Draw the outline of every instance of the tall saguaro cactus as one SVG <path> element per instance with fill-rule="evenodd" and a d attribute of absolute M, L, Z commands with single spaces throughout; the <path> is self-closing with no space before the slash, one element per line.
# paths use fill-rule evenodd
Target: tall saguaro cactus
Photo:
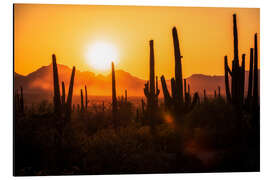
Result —
<path fill-rule="evenodd" d="M 68 94 L 67 99 L 65 102 L 66 97 L 65 86 L 64 82 L 62 82 L 62 98 L 60 95 L 59 79 L 58 75 L 58 71 L 57 67 L 56 58 L 55 54 L 52 55 L 53 73 L 53 77 L 54 97 L 53 96 L 54 103 L 54 111 L 57 116 L 60 116 L 64 118 L 62 122 L 61 120 L 63 126 L 69 121 L 71 117 L 72 105 L 73 88 L 74 84 L 75 71 L 75 67 L 73 65 L 71 76 Z M 61 131 L 61 128 L 62 127 L 57 127 L 60 128 L 59 131 Z"/>
<path fill-rule="evenodd" d="M 178 36 L 176 27 L 174 27 L 172 31 L 174 47 L 175 65 L 175 84 L 176 98 L 177 104 L 182 104 L 183 102 L 183 90 L 182 73 L 182 63 L 181 61 L 182 57 L 180 51 Z"/>
<path fill-rule="evenodd" d="M 55 113 L 59 115 L 61 114 L 61 108 L 60 91 L 59 84 L 58 69 L 57 67 L 56 58 L 55 54 L 52 55 L 53 67 L 53 73 L 54 89 L 54 105 Z"/>
<path fill-rule="evenodd" d="M 63 81 L 62 82 L 62 107 L 65 108 L 65 85 Z"/>
<path fill-rule="evenodd" d="M 113 120 L 114 128 L 117 128 L 116 122 L 117 120 L 117 103 L 116 90 L 115 73 L 114 64 L 112 61 L 112 112 Z"/>
<path fill-rule="evenodd" d="M 66 105 L 67 113 L 67 117 L 70 119 L 71 110 L 72 106 L 72 102 L 73 90 L 74 82 L 75 74 L 75 70 L 76 70 L 74 66 L 73 66 L 72 70 L 71 77 L 69 85 L 69 89 L 68 94 Z"/>
<path fill-rule="evenodd" d="M 88 106 L 88 102 L 87 89 L 86 84 L 85 87 L 85 111 L 87 111 Z"/>
<path fill-rule="evenodd" d="M 127 103 L 127 90 L 125 88 L 125 103 Z"/>
<path fill-rule="evenodd" d="M 248 89 L 247 99 L 247 103 L 250 104 L 252 101 L 252 92 L 253 88 L 252 90 L 253 84 L 253 59 L 254 57 L 253 52 L 253 48 L 250 48 L 250 59 L 249 74 Z"/>
<path fill-rule="evenodd" d="M 259 85 L 258 78 L 258 49 L 257 45 L 258 47 L 257 42 L 257 32 L 254 36 L 254 81 L 253 96 L 253 102 L 255 106 L 257 106 L 259 102 L 258 89 L 258 83 Z"/>
<path fill-rule="evenodd" d="M 238 46 L 238 34 L 237 27 L 236 14 L 233 14 L 233 27 L 234 47 L 234 58 L 232 62 L 232 70 L 230 70 L 227 60 L 227 56 L 226 55 L 224 59 L 225 77 L 225 87 L 227 99 L 230 103 L 231 102 L 236 105 L 242 105 L 243 103 L 244 97 L 245 77 L 245 54 L 242 55 L 242 63 L 240 67 L 239 63 Z M 231 75 L 231 91 L 230 93 L 229 84 L 229 80 L 228 75 Z"/>
<path fill-rule="evenodd" d="M 242 54 L 242 61 L 241 66 L 239 65 L 238 48 L 238 38 L 237 29 L 236 14 L 234 14 L 233 17 L 233 25 L 234 47 L 234 59 L 232 62 L 232 70 L 229 68 L 227 60 L 227 56 L 224 57 L 225 80 L 225 87 L 227 99 L 228 102 L 233 102 L 231 103 L 238 106 L 243 106 L 245 102 L 246 103 L 246 107 L 250 107 L 251 103 L 252 104 L 258 107 L 259 103 L 258 90 L 258 61 L 257 32 L 254 36 L 254 50 L 252 47 L 250 50 L 250 62 L 248 82 L 248 91 L 246 101 L 245 98 L 245 54 Z M 231 90 L 230 92 L 229 84 L 229 80 L 228 75 L 232 76 L 231 77 Z M 254 67 L 253 64 L 253 60 L 254 62 Z M 253 54 L 254 51 L 254 56 Z"/>
<path fill-rule="evenodd" d="M 175 77 L 171 79 L 171 97 L 167 87 L 164 75 L 161 76 L 161 81 L 164 97 L 164 102 L 167 109 L 171 109 L 172 110 L 176 113 L 180 114 L 187 111 L 193 109 L 194 105 L 199 102 L 198 93 L 195 93 L 193 99 L 195 104 L 192 105 L 191 104 L 191 99 L 190 88 L 189 84 L 187 85 L 185 78 L 184 81 L 184 92 L 183 90 L 183 86 L 182 65 L 182 60 L 181 62 L 182 56 L 180 50 L 178 36 L 176 27 L 173 27 L 172 32 L 174 49 L 175 63 Z M 183 92 L 185 95 L 185 100 L 184 97 Z"/>
<path fill-rule="evenodd" d="M 144 93 L 147 99 L 147 105 L 149 110 L 151 111 L 155 108 L 157 107 L 157 99 L 160 92 L 158 88 L 159 87 L 155 87 L 155 76 L 154 59 L 154 53 L 153 40 L 150 40 L 149 44 L 150 46 L 150 72 L 149 74 L 150 80 L 145 84 Z M 157 83 L 156 85 L 158 85 Z M 149 86 L 150 84 L 150 88 Z"/>
<path fill-rule="evenodd" d="M 84 112 L 84 107 L 83 94 L 83 90 L 82 89 L 80 90 L 81 96 L 81 112 Z"/>
<path fill-rule="evenodd" d="M 241 69 L 240 73 L 241 71 L 241 75 L 240 78 L 241 76 L 241 80 L 240 89 L 241 87 L 240 92 L 240 103 L 242 104 L 244 102 L 245 86 L 245 54 L 242 54 L 242 62 Z"/>
<path fill-rule="evenodd" d="M 154 51 L 153 40 L 151 40 L 149 41 L 150 49 L 150 64 L 149 81 L 145 84 L 144 93 L 145 94 L 147 101 L 147 109 L 148 117 L 147 115 L 150 124 L 152 128 L 153 131 L 155 122 L 153 122 L 155 118 L 152 117 L 155 115 L 157 106 L 158 106 L 158 97 L 160 92 L 158 88 L 159 87 L 156 87 L 155 86 L 155 72 L 154 63 L 155 65 L 154 56 Z M 158 85 L 157 83 L 156 86 L 159 86 Z"/>

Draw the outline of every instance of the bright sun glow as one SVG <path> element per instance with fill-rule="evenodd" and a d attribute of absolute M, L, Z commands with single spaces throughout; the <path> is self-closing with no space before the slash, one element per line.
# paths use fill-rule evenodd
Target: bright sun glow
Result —
<path fill-rule="evenodd" d="M 88 64 L 94 68 L 98 70 L 107 70 L 111 68 L 111 62 L 117 63 L 118 62 L 117 51 L 115 47 L 111 44 L 102 42 L 97 42 L 99 43 L 94 44 L 87 49 L 87 51 L 86 55 Z"/>

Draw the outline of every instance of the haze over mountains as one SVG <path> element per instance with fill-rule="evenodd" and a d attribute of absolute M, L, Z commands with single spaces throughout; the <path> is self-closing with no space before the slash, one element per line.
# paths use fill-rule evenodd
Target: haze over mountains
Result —
<path fill-rule="evenodd" d="M 25 94 L 31 94 L 35 95 L 42 96 L 42 94 L 52 96 L 53 94 L 53 81 L 52 64 L 48 65 L 49 66 L 44 66 L 29 74 L 27 76 L 23 76 L 14 72 L 14 88 L 16 89 L 22 86 L 24 89 Z M 106 76 L 102 75 L 96 75 L 91 72 L 83 72 L 76 70 L 75 76 L 74 91 L 74 95 L 80 95 L 80 89 L 84 89 L 84 86 L 87 85 L 88 93 L 89 96 L 111 96 L 111 74 Z M 190 84 L 191 93 L 198 91 L 201 95 L 205 88 L 208 95 L 212 95 L 219 85 L 221 88 L 221 94 L 225 94 L 224 87 L 224 76 L 211 76 L 200 74 L 194 74 L 187 78 L 187 84 Z M 116 70 L 116 80 L 117 96 L 123 96 L 126 88 L 129 96 L 144 96 L 143 91 L 144 85 L 147 81 L 134 76 L 122 70 Z M 59 82 L 60 86 L 62 81 L 65 83 L 66 90 L 68 90 L 71 72 L 72 69 L 64 65 L 58 64 Z M 162 86 L 159 80 L 159 89 L 161 90 L 160 97 L 163 97 Z M 167 81 L 167 85 L 170 90 L 170 77 L 165 77 Z M 246 87 L 247 89 L 248 72 L 246 72 Z"/>

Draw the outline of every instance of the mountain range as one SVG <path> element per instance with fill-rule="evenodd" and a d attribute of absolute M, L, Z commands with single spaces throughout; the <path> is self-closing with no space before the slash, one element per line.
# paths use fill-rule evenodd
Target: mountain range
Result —
<path fill-rule="evenodd" d="M 52 64 L 47 66 L 43 66 L 35 71 L 25 76 L 19 74 L 14 71 L 14 90 L 22 86 L 24 89 L 24 93 L 33 95 L 38 97 L 47 95 L 52 96 L 53 94 L 53 79 Z M 74 91 L 74 95 L 80 95 L 80 89 L 84 89 L 85 84 L 88 90 L 88 95 L 97 96 L 111 96 L 111 74 L 107 75 L 96 75 L 93 73 L 88 71 L 82 72 L 77 69 L 75 74 Z M 190 86 L 191 93 L 196 92 L 203 93 L 203 89 L 205 89 L 208 95 L 213 95 L 218 86 L 222 87 L 221 88 L 221 94 L 225 94 L 224 85 L 224 76 L 212 76 L 200 74 L 194 74 L 186 78 L 187 82 Z M 141 79 L 132 75 L 129 73 L 122 70 L 116 70 L 115 74 L 116 78 L 117 95 L 120 96 L 124 95 L 124 92 L 126 88 L 129 96 L 143 96 L 143 90 L 146 80 Z M 72 69 L 65 65 L 58 64 L 59 82 L 60 86 L 62 81 L 65 83 L 65 89 L 68 90 L 69 83 Z M 170 77 L 165 77 L 167 80 L 167 85 L 170 90 Z M 161 91 L 160 97 L 163 97 L 162 88 L 159 80 L 159 88 Z M 248 77 L 248 73 L 246 70 L 246 87 L 247 88 Z"/>

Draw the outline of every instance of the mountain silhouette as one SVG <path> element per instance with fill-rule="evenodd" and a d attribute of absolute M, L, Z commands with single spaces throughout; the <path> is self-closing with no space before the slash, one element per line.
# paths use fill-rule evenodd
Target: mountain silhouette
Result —
<path fill-rule="evenodd" d="M 43 66 L 35 71 L 25 76 L 19 74 L 14 71 L 14 88 L 16 89 L 22 86 L 26 94 L 31 94 L 32 96 L 41 97 L 46 95 L 53 96 L 53 81 L 52 64 L 47 66 Z M 88 96 L 111 96 L 111 73 L 105 76 L 100 74 L 97 75 L 92 72 L 87 71 L 81 72 L 83 71 L 76 70 L 75 76 L 74 91 L 74 95 L 80 95 L 80 89 L 84 89 L 84 86 L 87 85 L 88 91 Z M 198 92 L 201 96 L 203 93 L 203 89 L 206 89 L 207 94 L 211 96 L 214 94 L 214 89 L 218 92 L 217 90 L 219 85 L 221 88 L 221 94 L 224 95 L 225 94 L 224 87 L 224 76 L 212 76 L 200 74 L 194 74 L 187 78 L 187 84 L 190 84 L 191 93 Z M 143 92 L 143 88 L 146 81 L 134 76 L 129 73 L 122 70 L 116 70 L 116 82 L 117 96 L 123 96 L 126 88 L 129 96 L 144 96 Z M 62 81 L 64 81 L 66 90 L 68 89 L 70 78 L 71 73 L 72 69 L 65 65 L 58 64 L 59 82 L 60 86 Z M 247 90 L 248 78 L 248 71 L 246 71 L 246 81 L 245 85 Z M 168 87 L 170 90 L 170 80 L 168 77 L 167 82 Z M 162 91 L 161 83 L 159 81 L 159 89 Z M 161 91 L 160 98 L 163 94 Z"/>

